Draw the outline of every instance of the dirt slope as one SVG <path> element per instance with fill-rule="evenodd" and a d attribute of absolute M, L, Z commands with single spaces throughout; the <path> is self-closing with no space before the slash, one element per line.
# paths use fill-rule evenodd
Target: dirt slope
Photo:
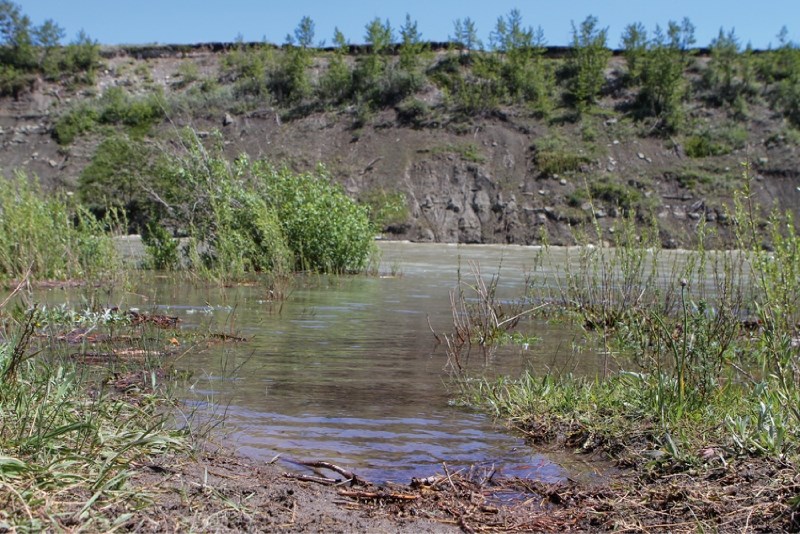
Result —
<path fill-rule="evenodd" d="M 618 97 L 607 97 L 592 120 L 552 125 L 532 117 L 522 109 L 513 108 L 464 124 L 432 123 L 419 129 L 403 124 L 394 109 L 381 111 L 357 128 L 350 111 L 318 112 L 290 121 L 271 105 L 241 114 L 212 111 L 187 117 L 175 116 L 160 127 L 166 129 L 188 124 L 203 132 L 219 129 L 230 154 L 244 152 L 303 170 L 323 162 L 353 197 L 364 197 L 375 191 L 402 192 L 407 201 L 409 218 L 385 228 L 387 237 L 419 241 L 536 244 L 545 232 L 553 245 L 573 242 L 571 227 L 596 219 L 608 241 L 619 215 L 618 197 L 598 198 L 591 204 L 585 191 L 590 183 L 615 184 L 636 196 L 637 206 L 652 213 L 658 221 L 663 245 L 672 247 L 689 245 L 698 222 L 705 219 L 730 242 L 731 228 L 726 209 L 742 176 L 741 162 L 750 161 L 758 204 L 798 211 L 800 178 L 797 167 L 798 146 L 782 140 L 780 132 L 787 126 L 767 109 L 753 108 L 747 126 L 747 147 L 723 156 L 694 159 L 686 157 L 681 140 L 642 136 L 641 127 L 618 113 Z M 158 87 L 177 93 L 180 63 L 194 62 L 201 76 L 217 77 L 220 53 L 200 47 L 190 51 L 156 50 L 148 60 L 139 52 L 105 51 L 105 69 L 99 73 L 95 87 L 73 92 L 67 87 L 38 81 L 31 92 L 18 100 L 0 99 L 0 168 L 6 176 L 18 168 L 39 177 L 46 186 L 73 189 L 98 144 L 99 134 L 87 135 L 67 147 L 59 146 L 50 134 L 56 117 L 66 109 L 113 86 L 122 86 L 135 94 Z M 556 135 L 584 161 L 578 170 L 562 175 L 542 172 L 536 161 L 538 146 Z M 725 112 L 691 103 L 691 115 L 700 128 L 725 122 Z M 434 107 L 444 97 L 430 86 L 421 97 Z"/>

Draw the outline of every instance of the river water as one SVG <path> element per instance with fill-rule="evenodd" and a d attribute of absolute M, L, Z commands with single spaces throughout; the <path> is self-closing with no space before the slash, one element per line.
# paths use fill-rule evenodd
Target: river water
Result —
<path fill-rule="evenodd" d="M 182 355 L 175 365 L 193 377 L 178 395 L 195 416 L 224 415 L 224 443 L 253 458 L 268 461 L 279 455 L 289 468 L 294 460 L 324 460 L 349 468 L 368 480 L 407 482 L 412 478 L 440 472 L 445 461 L 449 468 L 497 469 L 503 474 L 555 481 L 587 473 L 586 465 L 567 454 L 559 457 L 539 453 L 525 444 L 522 437 L 506 431 L 487 416 L 453 404 L 444 345 L 438 344 L 430 328 L 441 334 L 453 329 L 449 295 L 460 275 L 469 282 L 471 265 L 478 265 L 486 278 L 500 272 L 499 296 L 510 299 L 524 295 L 526 274 L 536 265 L 541 250 L 534 247 L 425 244 L 379 242 L 382 257 L 379 276 L 300 276 L 294 283 L 286 301 L 269 301 L 263 285 L 239 286 L 223 289 L 176 283 L 173 278 L 155 277 L 129 295 L 125 305 L 180 317 L 183 328 L 230 332 L 248 339 L 246 343 L 220 344 Z M 486 367 L 482 355 L 473 355 L 472 368 L 476 373 L 518 375 L 524 370 L 554 368 L 591 374 L 602 366 L 602 356 L 581 346 L 581 336 L 568 326 L 527 319 L 521 323 L 522 330 L 541 339 L 527 346 L 511 344 L 501 347 Z M 558 269 L 566 259 L 564 249 L 551 248 L 538 277 Z"/>

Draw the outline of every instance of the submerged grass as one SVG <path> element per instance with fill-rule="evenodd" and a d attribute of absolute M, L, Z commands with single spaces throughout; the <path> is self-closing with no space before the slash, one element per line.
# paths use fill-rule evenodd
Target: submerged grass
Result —
<path fill-rule="evenodd" d="M 539 442 L 557 442 L 581 451 L 601 451 L 626 464 L 662 474 L 724 466 L 728 470 L 758 458 L 798 471 L 800 432 L 800 241 L 789 214 L 768 214 L 766 243 L 763 231 L 763 214 L 753 205 L 748 186 L 737 196 L 734 215 L 739 235 L 738 252 L 710 252 L 704 247 L 708 239 L 701 226 L 696 247 L 680 260 L 668 258 L 668 275 L 662 276 L 665 253 L 650 247 L 650 239 L 634 231 L 635 219 L 628 219 L 618 231 L 614 250 L 583 247 L 558 276 L 555 294 L 532 287 L 533 296 L 553 300 L 561 314 L 575 318 L 607 353 L 621 354 L 593 377 L 552 372 L 538 375 L 528 372 L 517 378 L 484 379 L 462 376 L 459 383 L 462 402 L 489 410 Z M 779 493 L 795 495 L 784 503 L 796 515 L 800 499 L 796 489 Z M 749 171 L 745 170 L 745 182 L 749 185 Z"/>

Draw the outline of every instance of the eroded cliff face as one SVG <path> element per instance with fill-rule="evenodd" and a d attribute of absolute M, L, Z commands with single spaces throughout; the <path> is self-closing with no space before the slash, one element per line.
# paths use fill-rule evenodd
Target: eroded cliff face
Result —
<path fill-rule="evenodd" d="M 507 109 L 501 113 L 454 125 L 431 124 L 422 128 L 407 126 L 392 109 L 379 112 L 357 127 L 351 111 L 319 112 L 289 121 L 270 105 L 241 114 L 215 111 L 173 116 L 156 128 L 155 136 L 186 124 L 201 133 L 218 130 L 230 155 L 245 153 L 304 171 L 322 163 L 355 199 L 376 191 L 401 192 L 407 200 L 408 218 L 390 223 L 384 230 L 387 238 L 442 242 L 535 244 L 545 236 L 553 244 L 572 244 L 574 227 L 595 221 L 604 235 L 594 239 L 612 241 L 615 225 L 621 215 L 620 192 L 630 195 L 656 218 L 663 245 L 672 247 L 689 245 L 700 221 L 706 221 L 729 241 L 732 227 L 728 209 L 742 176 L 741 162 L 750 162 L 755 197 L 760 206 L 800 211 L 798 147 L 790 141 L 782 141 L 779 132 L 786 126 L 766 109 L 754 111 L 748 124 L 748 147 L 722 156 L 695 160 L 684 155 L 680 140 L 641 135 L 634 123 L 615 114 L 616 101 L 609 99 L 600 103 L 602 113 L 589 123 L 547 124 L 521 109 Z M 122 52 L 105 58 L 107 68 L 98 75 L 96 87 L 74 92 L 63 86 L 38 81 L 20 100 L 0 100 L 0 166 L 5 176 L 18 170 L 37 176 L 46 188 L 74 189 L 83 170 L 90 161 L 103 133 L 87 134 L 68 146 L 58 146 L 52 135 L 53 124 L 62 111 L 115 85 L 139 94 L 156 86 L 168 93 L 176 91 L 175 77 L 182 62 L 193 61 L 202 75 L 217 76 L 219 56 L 211 50 L 196 49 L 190 54 L 173 52 L 142 60 Z M 553 134 L 559 136 L 565 149 L 580 157 L 578 169 L 567 173 L 544 171 L 536 153 Z M 722 110 L 710 109 L 695 113 L 710 124 L 721 119 Z M 441 95 L 426 95 L 432 106 Z"/>

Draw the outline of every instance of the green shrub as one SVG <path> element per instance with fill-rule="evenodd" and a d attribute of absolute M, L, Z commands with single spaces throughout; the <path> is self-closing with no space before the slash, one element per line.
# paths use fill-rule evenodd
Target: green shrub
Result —
<path fill-rule="evenodd" d="M 683 74 L 690 62 L 690 49 L 695 42 L 694 27 L 687 17 L 680 24 L 670 20 L 665 33 L 658 25 L 652 38 L 648 38 L 646 31 L 640 23 L 629 25 L 624 31 L 622 40 L 628 65 L 628 85 L 640 87 L 635 104 L 635 114 L 641 117 L 657 117 L 660 121 L 660 130 L 667 132 L 679 131 L 683 127 L 684 121 L 683 99 L 686 93 L 686 81 Z"/>
<path fill-rule="evenodd" d="M 717 129 L 711 130 L 706 130 L 687 137 L 684 143 L 684 151 L 689 157 L 698 158 L 728 154 L 735 150 L 744 148 L 747 140 L 747 132 L 743 127 L 737 126 L 724 126 Z"/>
<path fill-rule="evenodd" d="M 95 109 L 87 104 L 82 104 L 60 116 L 56 121 L 53 130 L 53 136 L 59 145 L 65 145 L 71 144 L 77 137 L 90 131 L 97 125 L 99 118 L 99 114 Z"/>
<path fill-rule="evenodd" d="M 753 98 L 758 93 L 755 84 L 753 64 L 753 52 L 749 45 L 745 50 L 741 52 L 739 41 L 733 29 L 726 33 L 720 28 L 718 36 L 710 43 L 711 53 L 711 59 L 703 77 L 706 86 L 710 91 L 708 100 L 714 104 L 720 105 L 724 104 L 740 106 L 745 101 Z"/>
<path fill-rule="evenodd" d="M 180 260 L 179 241 L 173 237 L 167 229 L 156 223 L 152 222 L 147 224 L 141 234 L 143 246 L 144 245 L 146 260 L 143 266 L 147 268 L 161 270 L 174 270 L 180 267 Z"/>
<path fill-rule="evenodd" d="M 710 136 L 701 134 L 702 135 L 694 135 L 687 138 L 684 143 L 684 150 L 687 156 L 694 158 L 701 158 L 725 154 L 729 152 L 726 146 L 720 143 L 713 141 Z"/>
<path fill-rule="evenodd" d="M 162 206 L 148 194 L 147 182 L 154 172 L 153 168 L 155 157 L 154 150 L 141 141 L 120 134 L 107 137 L 98 145 L 90 162 L 81 173 L 78 180 L 78 192 L 81 203 L 96 213 L 102 213 L 110 206 L 120 207 L 124 210 L 134 232 L 143 231 L 145 223 L 154 212 Z"/>
<path fill-rule="evenodd" d="M 234 94 L 238 97 L 254 96 L 262 98 L 269 94 L 266 76 L 267 68 L 274 63 L 273 50 L 265 46 L 247 46 L 240 42 L 238 46 L 223 56 L 220 66 L 221 81 L 234 82 L 235 87 Z"/>
<path fill-rule="evenodd" d="M 180 63 L 177 70 L 176 75 L 181 79 L 173 84 L 178 88 L 184 88 L 201 79 L 199 67 L 196 62 L 186 60 Z"/>
<path fill-rule="evenodd" d="M 102 96 L 93 102 L 85 102 L 61 115 L 57 120 L 53 129 L 53 136 L 59 144 L 64 145 L 72 143 L 76 137 L 91 131 L 98 124 L 127 126 L 128 132 L 136 136 L 142 136 L 148 133 L 153 124 L 161 120 L 166 115 L 164 97 L 159 93 L 152 93 L 144 96 L 134 97 L 126 93 L 121 87 L 111 87 Z"/>
<path fill-rule="evenodd" d="M 372 250 L 373 229 L 370 224 L 366 207 L 357 205 L 329 178 L 321 167 L 316 173 L 297 174 L 285 169 L 276 169 L 264 161 L 252 162 L 244 155 L 230 162 L 216 149 L 207 150 L 195 140 L 189 139 L 185 144 L 185 153 L 169 155 L 158 171 L 159 175 L 153 186 L 170 211 L 160 213 L 161 224 L 189 236 L 188 266 L 215 278 L 236 278 L 248 272 L 284 272 L 291 269 L 306 269 L 325 272 L 357 271 L 364 267 Z"/>
<path fill-rule="evenodd" d="M 680 186 L 690 190 L 693 190 L 701 186 L 706 186 L 711 185 L 714 181 L 713 175 L 697 170 L 685 169 L 673 174 L 675 175 L 670 174 L 669 177 L 674 177 Z"/>
<path fill-rule="evenodd" d="M 366 266 L 373 247 L 372 242 L 374 231 L 369 221 L 367 208 L 354 203 L 337 184 L 333 183 L 323 166 L 318 167 L 317 172 L 297 174 L 285 169 L 277 170 L 267 165 L 259 165 L 255 173 L 260 180 L 266 197 L 274 210 L 286 236 L 288 246 L 294 252 L 296 268 L 328 272 L 358 271 Z"/>
<path fill-rule="evenodd" d="M 12 65 L 0 65 L 0 96 L 10 96 L 16 99 L 21 95 L 30 89 L 34 81 L 35 77 L 31 74 L 17 68 Z"/>
<path fill-rule="evenodd" d="M 454 144 L 450 144 L 434 147 L 430 149 L 430 154 L 455 154 L 459 156 L 464 160 L 474 163 L 483 163 L 487 160 L 481 153 L 477 145 L 473 143 L 467 143 L 458 145 Z"/>
<path fill-rule="evenodd" d="M 557 136 L 548 136 L 537 141 L 532 147 L 534 154 L 534 162 L 541 173 L 546 176 L 550 176 L 557 174 L 567 173 L 579 170 L 582 165 L 590 161 L 587 155 L 577 151 L 575 147 L 570 147 L 566 141 L 562 138 Z"/>
<path fill-rule="evenodd" d="M 146 132 L 151 125 L 163 118 L 164 114 L 163 99 L 160 94 L 153 93 L 140 97 L 132 97 L 119 87 L 112 87 L 105 91 L 99 100 L 98 104 L 100 108 L 99 122 L 106 124 L 120 124 L 130 127 L 133 132 L 142 133 Z"/>
<path fill-rule="evenodd" d="M 592 198 L 602 201 L 614 206 L 617 206 L 627 211 L 633 209 L 641 199 L 641 195 L 638 190 L 622 184 L 611 182 L 602 182 L 596 181 L 591 184 L 589 189 Z"/>
<path fill-rule="evenodd" d="M 367 206 L 371 225 L 377 229 L 383 229 L 390 225 L 403 223 L 409 218 L 409 211 L 405 194 L 401 192 L 390 192 L 382 189 L 372 189 L 364 193 L 360 199 L 361 203 Z"/>
<path fill-rule="evenodd" d="M 267 80 L 267 85 L 271 93 L 279 103 L 286 105 L 297 104 L 312 93 L 312 86 L 308 71 L 312 65 L 312 56 L 308 49 L 301 47 L 290 46 L 281 53 L 276 64 L 270 71 Z"/>
<path fill-rule="evenodd" d="M 421 126 L 430 112 L 429 106 L 425 102 L 415 98 L 408 98 L 399 103 L 396 109 L 398 119 L 401 123 L 413 125 L 417 127 Z"/>

